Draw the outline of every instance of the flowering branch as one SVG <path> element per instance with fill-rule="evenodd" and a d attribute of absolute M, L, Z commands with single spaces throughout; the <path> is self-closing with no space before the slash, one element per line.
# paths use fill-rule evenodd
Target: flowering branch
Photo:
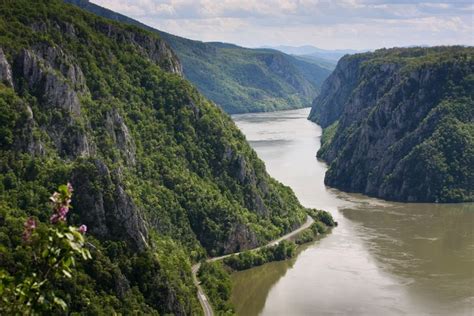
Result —
<path fill-rule="evenodd" d="M 45 229 L 37 229 L 41 226 L 34 218 L 30 217 L 25 221 L 22 238 L 24 247 L 28 250 L 32 257 L 34 263 L 25 270 L 18 284 L 14 282 L 15 278 L 11 277 L 6 271 L 0 270 L 0 292 L 1 298 L 0 303 L 0 314 L 35 314 L 39 311 L 53 312 L 58 307 L 63 310 L 67 310 L 67 305 L 64 300 L 57 296 L 54 290 L 54 283 L 60 281 L 61 278 L 71 278 L 74 272 L 72 268 L 75 267 L 75 256 L 87 260 L 92 258 L 90 252 L 85 246 L 84 234 L 88 231 L 86 225 L 76 227 L 67 225 L 67 215 L 72 208 L 71 204 L 73 191 L 72 185 L 68 183 L 59 187 L 50 198 L 52 205 L 53 213 L 50 218 L 51 225 Z"/>

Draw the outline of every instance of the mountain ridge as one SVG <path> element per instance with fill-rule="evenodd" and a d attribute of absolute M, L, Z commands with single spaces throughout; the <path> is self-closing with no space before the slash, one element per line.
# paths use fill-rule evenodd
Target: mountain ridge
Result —
<path fill-rule="evenodd" d="M 244 48 L 233 44 L 217 42 L 205 42 L 188 39 L 157 30 L 131 18 L 94 4 L 86 0 L 64 0 L 67 2 L 104 17 L 141 27 L 157 33 L 164 38 L 177 54 L 183 65 L 185 76 L 207 97 L 223 108 L 227 112 L 232 114 L 239 113 L 268 111 L 299 108 L 309 106 L 319 91 L 320 86 L 331 70 L 317 63 L 307 61 L 290 56 L 274 50 Z"/>
<path fill-rule="evenodd" d="M 325 184 L 350 192 L 358 192 L 391 200 L 414 202 L 468 202 L 474 200 L 474 127 L 473 78 L 474 62 L 474 47 L 453 46 L 448 47 L 380 49 L 372 53 L 355 54 L 343 57 L 330 77 L 323 83 L 322 92 L 314 101 L 309 118 L 322 126 L 325 130 L 322 146 L 317 155 L 329 163 L 329 168 L 325 176 Z"/>
<path fill-rule="evenodd" d="M 100 17 L 58 0 L 20 0 L 1 2 L 0 45 L 0 204 L 0 258 L 1 276 L 15 276 L 28 265 L 33 265 L 26 252 L 21 251 L 23 223 L 29 216 L 47 227 L 50 217 L 49 196 L 60 185 L 70 181 L 74 190 L 68 224 L 87 224 L 87 239 L 93 259 L 79 263 L 71 278 L 48 284 L 69 308 L 68 313 L 79 312 L 90 314 L 164 314 L 187 315 L 201 313 L 191 272 L 191 264 L 207 257 L 253 248 L 292 230 L 305 220 L 306 212 L 290 189 L 269 176 L 263 164 L 228 115 L 200 94 L 182 75 L 180 63 L 172 49 L 158 34 Z M 51 314 L 64 313 L 49 304 Z"/>

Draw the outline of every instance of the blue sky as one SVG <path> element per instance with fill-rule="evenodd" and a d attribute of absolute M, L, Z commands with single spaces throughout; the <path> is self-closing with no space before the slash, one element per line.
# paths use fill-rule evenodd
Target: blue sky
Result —
<path fill-rule="evenodd" d="M 206 41 L 224 41 L 250 47 L 257 47 L 265 45 L 289 45 L 293 46 L 310 45 L 328 49 L 371 49 L 384 47 L 420 45 L 450 45 L 455 44 L 474 45 L 474 0 L 446 1 L 426 0 L 422 1 L 414 0 L 342 0 L 338 1 L 320 0 L 194 0 L 91 0 L 95 3 L 134 18 L 146 24 L 167 32 L 189 38 Z"/>

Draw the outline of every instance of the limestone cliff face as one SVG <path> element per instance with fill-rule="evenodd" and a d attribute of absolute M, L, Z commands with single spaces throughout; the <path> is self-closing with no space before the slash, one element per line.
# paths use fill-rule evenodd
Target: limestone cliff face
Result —
<path fill-rule="evenodd" d="M 103 17 L 132 25 L 136 25 L 160 35 L 173 49 L 179 57 L 183 65 L 185 77 L 189 80 L 208 98 L 220 106 L 228 113 L 237 113 L 256 112 L 299 108 L 307 106 L 318 93 L 322 82 L 330 74 L 329 70 L 315 63 L 276 51 L 267 49 L 248 49 L 231 44 L 216 42 L 201 42 L 188 39 L 169 34 L 145 25 L 133 19 L 95 4 L 87 0 L 63 0 Z"/>
<path fill-rule="evenodd" d="M 474 197 L 474 163 L 472 153 L 474 104 L 472 98 L 473 87 L 472 74 L 474 69 L 473 48 L 454 47 L 450 48 L 384 50 L 373 53 L 343 57 L 335 70 L 325 83 L 320 96 L 316 98 L 309 118 L 325 127 L 337 123 L 335 134 L 317 154 L 330 164 L 325 180 L 326 184 L 346 191 L 357 192 L 393 200 L 425 202 L 440 202 L 471 201 Z"/>
<path fill-rule="evenodd" d="M 8 111 L 22 113 L 7 131 L 8 151 L 20 155 L 26 154 L 34 159 L 53 161 L 66 168 L 61 178 L 72 181 L 75 188 L 75 211 L 82 223 L 88 225 L 92 234 L 101 240 L 127 241 L 134 249 L 142 250 L 151 244 L 150 232 L 170 236 L 188 246 L 217 255 L 255 247 L 272 238 L 299 225 L 305 218 L 303 209 L 290 190 L 269 177 L 263 165 L 229 117 L 204 98 L 182 78 L 182 67 L 175 54 L 159 36 L 141 29 L 100 18 L 68 5 L 66 6 L 77 19 L 36 17 L 24 22 L 23 29 L 33 40 L 16 45 L 6 41 L 0 43 L 0 96 L 8 101 L 0 104 Z M 265 60 L 273 70 L 283 72 L 286 65 L 284 59 Z M 0 146 L 4 141 L 0 130 Z M 16 100 L 14 106 L 9 98 Z"/>
<path fill-rule="evenodd" d="M 29 94 L 35 98 L 37 107 L 34 111 L 29 104 L 24 103 L 19 106 L 21 112 L 25 113 L 25 120 L 20 128 L 22 132 L 16 135 L 14 146 L 16 150 L 26 152 L 34 156 L 43 156 L 48 151 L 56 151 L 62 159 L 72 161 L 82 158 L 90 158 L 93 162 L 88 170 L 74 170 L 72 180 L 75 187 L 76 209 L 85 223 L 91 227 L 91 232 L 101 239 L 126 240 L 137 249 L 143 249 L 147 246 L 148 232 L 147 225 L 140 210 L 126 192 L 120 172 L 111 172 L 107 165 L 97 153 L 97 145 L 94 140 L 91 123 L 83 120 L 81 99 L 88 99 L 91 95 L 81 65 L 74 55 L 57 45 L 41 43 L 24 48 L 8 57 L 0 46 L 0 82 L 16 91 L 20 95 Z M 105 33 L 109 37 L 124 45 L 134 45 L 139 52 L 166 71 L 182 75 L 182 67 L 175 55 L 163 41 L 142 33 L 133 32 L 112 24 L 98 22 L 95 26 L 97 32 Z M 113 108 L 105 114 L 105 131 L 122 155 L 125 165 L 131 166 L 135 164 L 136 146 L 128 128 L 119 112 Z M 51 32 L 53 28 L 75 38 L 78 31 L 74 25 L 63 22 L 46 23 L 38 22 L 31 25 L 32 30 L 38 34 Z M 52 143 L 46 143 L 33 135 L 39 131 L 45 132 Z M 101 181 L 101 190 L 93 190 L 93 179 Z M 34 113 L 41 116 L 47 113 L 56 113 L 47 119 L 36 117 Z"/>
<path fill-rule="evenodd" d="M 72 201 L 73 211 L 68 214 L 68 223 L 72 225 L 86 224 L 94 260 L 77 266 L 77 273 L 71 282 L 57 284 L 69 307 L 68 313 L 102 314 L 195 315 L 201 312 L 192 278 L 191 263 L 206 257 L 256 247 L 283 234 L 304 221 L 307 214 L 291 190 L 270 177 L 264 166 L 229 116 L 201 95 L 196 88 L 182 77 L 180 62 L 160 36 L 136 26 L 120 24 L 86 12 L 61 0 L 17 0 L 0 2 L 0 122 L 0 220 L 3 224 L 0 238 L 8 249 L 7 254 L 14 254 L 20 242 L 23 219 L 31 215 L 46 226 L 52 213 L 48 195 L 61 184 L 71 182 L 74 189 Z M 9 274 L 15 275 L 22 263 L 6 255 Z"/>
<path fill-rule="evenodd" d="M 357 58 L 349 58 L 347 57 L 340 60 L 335 70 L 324 82 L 322 86 L 320 95 L 313 101 L 313 105 L 309 117 L 309 119 L 317 122 L 324 128 L 330 125 L 339 118 L 344 110 L 345 104 L 349 98 L 354 89 L 358 84 L 358 79 L 360 75 L 360 64 L 367 59 L 363 57 Z"/>

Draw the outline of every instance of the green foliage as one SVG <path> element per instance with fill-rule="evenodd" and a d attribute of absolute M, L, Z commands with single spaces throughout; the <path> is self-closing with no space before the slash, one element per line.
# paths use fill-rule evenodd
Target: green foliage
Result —
<path fill-rule="evenodd" d="M 185 75 L 204 95 L 221 107 L 228 113 L 263 112 L 308 107 L 317 94 L 324 79 L 329 75 L 330 71 L 317 65 L 303 61 L 277 51 L 261 49 L 251 49 L 230 45 L 223 45 L 219 43 L 199 43 L 167 34 L 162 34 L 176 52 L 182 62 Z M 212 58 L 202 57 L 212 50 Z"/>
<path fill-rule="evenodd" d="M 78 228 L 66 225 L 65 216 L 68 211 L 72 191 L 63 184 L 51 198 L 57 207 L 51 219 L 53 225 L 38 224 L 36 220 L 30 217 L 24 224 L 23 242 L 15 248 L 15 252 L 22 258 L 21 262 L 12 261 L 11 254 L 7 252 L 5 248 L 1 247 L 0 264 L 0 295 L 2 299 L 0 311 L 7 314 L 38 314 L 55 313 L 68 310 L 68 305 L 55 291 L 56 284 L 61 283 L 64 278 L 72 278 L 75 273 L 76 258 L 84 260 L 92 259 L 90 252 L 86 247 L 84 238 L 85 226 Z"/>
<path fill-rule="evenodd" d="M 283 240 L 276 245 L 263 247 L 258 249 L 245 251 L 235 255 L 230 256 L 224 259 L 225 264 L 234 270 L 244 270 L 270 262 L 284 260 L 291 258 L 296 254 L 297 245 L 301 245 L 315 240 L 318 235 L 327 233 L 330 228 L 337 226 L 337 222 L 334 221 L 331 214 L 327 211 L 312 209 L 307 209 L 308 214 L 316 221 L 308 228 L 299 233 L 295 239 L 291 241 L 287 240 Z"/>
<path fill-rule="evenodd" d="M 306 229 L 298 235 L 294 241 L 297 245 L 301 245 L 313 241 L 317 235 L 317 230 L 316 228 L 316 232 L 312 229 Z M 314 223 L 313 226 L 315 225 Z"/>
<path fill-rule="evenodd" d="M 333 219 L 332 215 L 328 211 L 313 209 L 307 209 L 307 211 L 308 215 L 312 217 L 316 222 L 320 222 L 329 227 L 333 227 L 337 226 L 337 222 Z"/>
<path fill-rule="evenodd" d="M 15 94 L 0 83 L 0 148 L 6 148 L 12 144 L 14 138 L 13 131 L 16 124 L 19 118 L 18 107 L 19 99 L 15 97 Z"/>
<path fill-rule="evenodd" d="M 474 167 L 474 127 L 472 123 L 474 119 L 474 102 L 465 99 L 457 102 L 451 101 L 444 102 L 440 107 L 431 114 L 429 118 L 440 115 L 440 112 L 445 112 L 432 135 L 418 145 L 403 159 L 402 163 L 411 177 L 405 180 L 409 186 L 414 188 L 414 193 L 421 193 L 425 190 L 433 191 L 435 202 L 453 202 L 474 201 Z M 396 177 L 388 177 L 386 181 L 391 182 L 401 181 Z"/>
<path fill-rule="evenodd" d="M 310 242 L 314 241 L 318 235 L 321 235 L 327 233 L 330 227 L 319 221 L 315 221 L 308 229 L 306 229 L 301 233 L 300 233 L 294 241 L 297 245 L 301 245 Z"/>
<path fill-rule="evenodd" d="M 324 183 L 348 191 L 365 193 L 370 195 L 394 200 L 420 202 L 474 202 L 474 155 L 472 149 L 474 145 L 474 131 L 472 127 L 474 118 L 474 75 L 473 48 L 460 46 L 426 48 L 422 47 L 383 49 L 369 53 L 357 54 L 344 57 L 329 82 L 342 82 L 337 86 L 328 87 L 315 101 L 311 117 L 326 126 L 322 139 L 322 146 L 317 156 L 324 159 L 330 164 Z M 345 77 L 345 71 L 355 75 Z"/>
<path fill-rule="evenodd" d="M 309 106 L 317 94 L 322 83 L 329 75 L 332 69 L 313 60 L 300 59 L 274 50 L 266 49 L 249 49 L 230 44 L 214 42 L 207 43 L 186 39 L 156 30 L 130 18 L 92 4 L 75 0 L 66 0 L 85 9 L 104 17 L 139 26 L 158 34 L 170 44 L 183 64 L 184 74 L 205 96 L 220 106 L 228 113 L 260 112 L 299 108 Z"/>
<path fill-rule="evenodd" d="M 234 312 L 229 302 L 231 294 L 232 285 L 229 273 L 224 267 L 221 262 L 203 262 L 199 270 L 198 277 L 201 283 L 201 285 L 204 289 L 212 304 L 214 311 L 219 315 L 234 315 Z"/>
<path fill-rule="evenodd" d="M 321 138 L 321 146 L 317 153 L 318 157 L 320 157 L 324 155 L 324 154 L 330 146 L 332 141 L 333 140 L 337 130 L 339 121 L 336 121 L 329 126 L 323 129 L 322 135 Z"/>
<path fill-rule="evenodd" d="M 256 250 L 251 250 L 242 252 L 236 255 L 233 255 L 224 259 L 224 263 L 231 268 L 238 271 L 248 269 L 252 267 L 258 266 L 269 262 L 285 260 L 293 257 L 296 253 L 296 247 L 295 243 L 291 241 L 283 240 L 276 245 L 263 247 Z"/>
<path fill-rule="evenodd" d="M 322 210 L 314 210 L 314 209 L 308 211 L 315 221 L 318 222 L 318 221 L 322 223 L 328 227 L 333 227 L 337 226 L 337 222 L 335 222 L 332 216 L 329 212 Z"/>
<path fill-rule="evenodd" d="M 317 232 L 319 234 L 323 234 L 327 232 L 328 226 L 327 226 L 321 222 L 317 221 L 311 226 L 311 230 L 314 232 Z"/>
<path fill-rule="evenodd" d="M 94 259 L 78 263 L 72 278 L 50 284 L 55 294 L 67 304 L 69 313 L 82 312 L 89 314 L 200 314 L 200 308 L 192 280 L 191 261 L 241 248 L 235 236 L 243 226 L 261 244 L 278 237 L 304 221 L 306 214 L 291 190 L 268 176 L 264 166 L 230 118 L 199 94 L 191 84 L 176 74 L 165 71 L 169 65 L 177 62 L 170 50 L 158 55 L 163 43 L 157 35 L 131 26 L 126 26 L 89 14 L 58 0 L 0 1 L 0 46 L 12 66 L 26 50 L 37 59 L 38 78 L 19 72 L 14 73 L 14 89 L 0 84 L 0 238 L 2 267 L 14 278 L 31 263 L 22 259 L 28 256 L 19 249 L 23 219 L 32 216 L 42 222 L 50 220 L 49 192 L 71 178 L 76 189 L 70 224 L 85 223 L 90 227 L 89 241 Z M 57 84 L 68 93 L 74 92 L 80 101 L 75 112 L 54 101 L 60 90 L 47 91 L 40 73 L 46 73 L 51 84 Z M 140 232 L 134 227 L 144 227 Z"/>

